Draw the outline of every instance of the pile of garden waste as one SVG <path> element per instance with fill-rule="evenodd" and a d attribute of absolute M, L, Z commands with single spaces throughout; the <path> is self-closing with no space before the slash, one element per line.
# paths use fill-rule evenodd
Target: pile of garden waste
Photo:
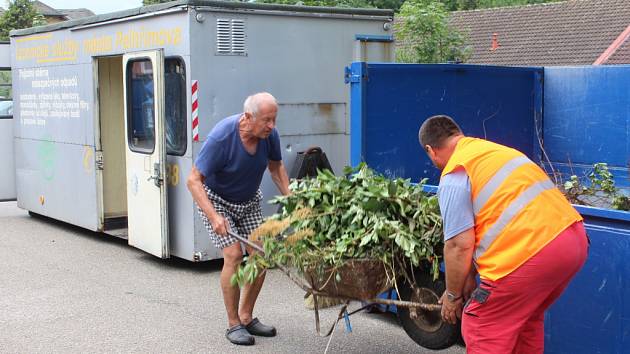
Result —
<path fill-rule="evenodd" d="M 336 176 L 327 170 L 319 171 L 317 177 L 292 181 L 290 188 L 293 194 L 274 198 L 271 202 L 280 205 L 279 213 L 271 217 L 250 235 L 250 239 L 261 243 L 265 254 L 257 253 L 247 258 L 232 279 L 232 283 L 252 282 L 262 270 L 280 265 L 294 269 L 303 276 L 306 272 L 333 275 L 334 281 L 341 282 L 345 273 L 337 271 L 353 260 L 371 259 L 381 261 L 389 280 L 393 284 L 402 277 L 412 282 L 413 270 L 422 264 L 437 279 L 442 247 L 442 226 L 437 197 L 423 191 L 424 180 L 416 185 L 407 179 L 390 179 L 376 173 L 363 164 L 354 169 L 346 168 L 343 176 Z"/>

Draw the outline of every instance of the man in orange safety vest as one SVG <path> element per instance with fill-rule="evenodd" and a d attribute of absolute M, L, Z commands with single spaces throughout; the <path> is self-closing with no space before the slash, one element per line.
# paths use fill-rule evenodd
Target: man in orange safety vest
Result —
<path fill-rule="evenodd" d="M 419 141 L 434 164 L 442 171 L 438 191 L 439 205 L 444 222 L 446 290 L 441 298 L 443 321 L 456 324 L 458 318 L 462 318 L 462 333 L 469 353 L 542 353 L 544 348 L 544 311 L 557 299 L 586 260 L 588 243 L 581 217 L 540 167 L 517 150 L 485 140 L 464 136 L 458 125 L 448 116 L 439 115 L 428 118 L 419 129 Z M 482 281 L 477 286 L 476 273 Z"/>

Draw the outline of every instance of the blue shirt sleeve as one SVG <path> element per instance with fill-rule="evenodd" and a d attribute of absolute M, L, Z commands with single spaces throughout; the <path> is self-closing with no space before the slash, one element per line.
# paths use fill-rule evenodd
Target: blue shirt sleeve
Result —
<path fill-rule="evenodd" d="M 474 215 L 472 203 L 471 186 L 468 176 L 464 170 L 460 169 L 443 176 L 440 181 L 438 188 L 438 198 L 441 214 L 443 219 L 444 241 L 450 239 L 464 231 L 474 227 Z"/>
<path fill-rule="evenodd" d="M 221 170 L 226 163 L 226 155 L 222 144 L 210 135 L 209 135 L 202 147 L 195 161 L 195 166 L 204 177 L 208 177 Z"/>
<path fill-rule="evenodd" d="M 282 157 L 280 145 L 280 140 L 278 131 L 274 128 L 268 139 L 269 141 L 270 146 L 268 159 L 274 161 L 281 161 Z"/>

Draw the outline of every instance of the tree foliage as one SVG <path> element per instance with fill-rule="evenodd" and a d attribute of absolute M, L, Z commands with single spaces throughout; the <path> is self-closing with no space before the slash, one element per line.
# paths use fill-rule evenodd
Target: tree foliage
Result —
<path fill-rule="evenodd" d="M 398 16 L 402 19 L 397 25 L 397 39 L 401 44 L 397 49 L 397 61 L 411 63 L 438 63 L 450 61 L 465 61 L 469 55 L 469 51 L 464 45 L 465 40 L 463 35 L 449 25 L 448 20 L 449 14 L 443 3 L 429 0 L 408 0 L 402 6 Z"/>
<path fill-rule="evenodd" d="M 0 18 L 0 40 L 9 40 L 9 34 L 11 30 L 27 28 L 47 24 L 43 16 L 37 12 L 30 0 L 15 0 L 9 1 L 9 5 L 7 9 Z"/>
<path fill-rule="evenodd" d="M 12 80 L 11 71 L 9 70 L 3 70 L 1 71 L 0 72 L 0 84 L 11 84 Z M 0 98 L 11 98 L 12 96 L 12 88 L 9 86 L 0 86 Z"/>

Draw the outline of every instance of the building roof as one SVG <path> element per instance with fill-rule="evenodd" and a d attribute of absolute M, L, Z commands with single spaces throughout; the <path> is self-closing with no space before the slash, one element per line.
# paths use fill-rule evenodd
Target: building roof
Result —
<path fill-rule="evenodd" d="M 274 4 L 255 3 L 235 1 L 213 0 L 179 0 L 169 2 L 145 6 L 133 9 L 98 15 L 42 26 L 10 31 L 10 36 L 21 36 L 45 32 L 120 19 L 177 8 L 185 9 L 191 7 L 210 10 L 215 9 L 219 10 L 242 11 L 281 12 L 285 14 L 293 14 L 304 16 L 308 13 L 318 17 L 324 15 L 349 17 L 358 16 L 379 17 L 393 18 L 394 14 L 392 10 L 388 10 L 365 8 L 349 8 L 305 6 Z"/>
<path fill-rule="evenodd" d="M 64 15 L 67 19 L 71 20 L 72 19 L 76 19 L 93 16 L 95 15 L 91 10 L 84 8 L 80 8 L 76 9 L 58 9 L 59 12 Z"/>
<path fill-rule="evenodd" d="M 626 40 L 623 45 L 618 48 L 613 55 L 608 58 L 605 63 L 610 65 L 617 64 L 630 64 L 630 40 Z"/>
<path fill-rule="evenodd" d="M 451 24 L 465 34 L 472 51 L 468 62 L 501 65 L 527 65 L 542 66 L 565 65 L 589 65 L 594 63 L 620 36 L 630 26 L 630 0 L 571 0 L 562 2 L 478 10 L 452 12 Z M 627 38 L 622 38 L 622 42 L 610 49 L 612 53 L 604 63 L 630 63 L 630 45 Z M 496 48 L 492 50 L 494 35 Z"/>
<path fill-rule="evenodd" d="M 55 9 L 40 1 L 34 1 L 33 5 L 37 11 L 41 14 L 46 17 L 57 17 L 63 20 L 69 20 L 87 17 L 96 15 L 88 9 L 84 8 L 72 9 Z"/>
<path fill-rule="evenodd" d="M 44 16 L 63 17 L 65 17 L 62 13 L 40 1 L 35 0 L 37 1 L 33 1 L 33 6 L 38 12 Z"/>

